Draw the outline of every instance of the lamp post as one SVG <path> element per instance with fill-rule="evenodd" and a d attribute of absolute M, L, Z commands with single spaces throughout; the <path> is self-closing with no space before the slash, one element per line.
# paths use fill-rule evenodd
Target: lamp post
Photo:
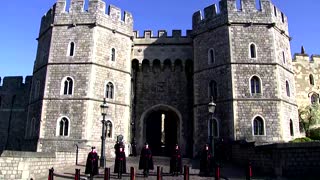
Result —
<path fill-rule="evenodd" d="M 105 135 L 105 117 L 107 114 L 107 109 L 108 107 L 106 102 L 106 98 L 103 99 L 103 104 L 100 105 L 101 110 L 101 114 L 103 118 L 101 122 L 102 122 L 102 128 L 101 145 L 101 150 L 100 167 L 106 168 L 105 167 L 105 138 L 106 138 Z"/>
<path fill-rule="evenodd" d="M 213 97 L 211 95 L 211 101 L 208 105 L 208 109 L 210 117 L 209 118 L 209 124 L 208 128 L 209 134 L 209 142 L 211 147 L 212 153 L 213 158 L 214 156 L 214 146 L 213 131 L 213 119 L 214 121 L 213 116 L 215 111 L 216 105 L 213 101 Z"/>

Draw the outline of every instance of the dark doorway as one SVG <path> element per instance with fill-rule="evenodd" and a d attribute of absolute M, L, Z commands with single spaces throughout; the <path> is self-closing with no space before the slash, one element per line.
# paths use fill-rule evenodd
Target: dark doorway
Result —
<path fill-rule="evenodd" d="M 156 111 L 151 113 L 147 118 L 146 121 L 146 139 L 149 144 L 150 148 L 152 148 L 153 155 L 158 156 L 170 156 L 170 153 L 176 143 L 178 143 L 178 117 L 175 112 L 169 111 L 163 111 L 159 110 L 161 111 Z"/>

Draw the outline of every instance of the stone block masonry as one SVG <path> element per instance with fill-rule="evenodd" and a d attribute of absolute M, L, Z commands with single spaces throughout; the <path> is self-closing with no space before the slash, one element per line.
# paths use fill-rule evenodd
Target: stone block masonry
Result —
<path fill-rule="evenodd" d="M 30 180 L 31 178 L 36 179 L 48 176 L 48 170 L 53 167 L 53 168 L 58 170 L 75 164 L 76 160 L 76 152 L 56 152 L 52 153 L 34 152 L 27 152 L 9 151 L 5 151 L 1 154 L 0 161 L 0 179 L 4 179 L 7 180 L 11 179 Z M 89 151 L 88 149 L 79 149 L 78 162 L 85 162 L 87 155 Z"/>

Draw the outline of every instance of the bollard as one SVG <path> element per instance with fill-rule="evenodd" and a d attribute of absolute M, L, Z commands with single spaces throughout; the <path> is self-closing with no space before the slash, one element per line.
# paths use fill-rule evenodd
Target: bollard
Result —
<path fill-rule="evenodd" d="M 251 180 L 252 176 L 252 167 L 251 162 L 248 162 L 248 165 L 246 169 L 246 180 Z"/>
<path fill-rule="evenodd" d="M 110 168 L 105 168 L 104 173 L 104 180 L 110 180 Z"/>
<path fill-rule="evenodd" d="M 189 166 L 185 165 L 184 168 L 184 180 L 189 180 Z"/>
<path fill-rule="evenodd" d="M 80 180 L 80 169 L 75 169 L 75 178 L 73 179 L 77 180 Z"/>
<path fill-rule="evenodd" d="M 157 166 L 157 180 L 162 180 L 161 169 L 160 171 L 160 166 Z"/>
<path fill-rule="evenodd" d="M 54 180 L 54 178 L 53 174 L 54 170 L 53 167 L 50 169 L 49 170 L 48 180 Z"/>
<path fill-rule="evenodd" d="M 218 163 L 216 164 L 215 173 L 215 180 L 220 180 L 220 164 Z"/>
<path fill-rule="evenodd" d="M 130 180 L 135 180 L 135 172 L 134 167 L 131 167 L 130 170 Z"/>

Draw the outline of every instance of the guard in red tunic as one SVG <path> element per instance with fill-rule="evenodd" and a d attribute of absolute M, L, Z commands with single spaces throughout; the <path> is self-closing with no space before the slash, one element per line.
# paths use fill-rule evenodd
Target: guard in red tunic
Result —
<path fill-rule="evenodd" d="M 95 147 L 92 147 L 91 153 L 90 151 L 88 154 L 85 170 L 85 174 L 90 174 L 90 179 L 92 179 L 94 175 L 97 175 L 98 173 L 98 157 Z"/>
<path fill-rule="evenodd" d="M 171 156 L 170 163 L 170 172 L 174 177 L 174 175 L 178 176 L 180 172 L 181 174 L 182 172 L 182 163 L 181 152 L 180 147 L 176 144 Z"/>
<path fill-rule="evenodd" d="M 148 177 L 150 168 L 152 171 L 154 168 L 153 164 L 152 153 L 147 143 L 145 143 L 145 145 L 142 149 L 141 151 L 139 165 L 139 169 L 143 169 L 143 171 L 144 177 Z"/>
<path fill-rule="evenodd" d="M 125 173 L 126 173 L 126 158 L 124 148 L 125 148 L 122 141 L 118 142 L 117 142 L 115 146 L 115 151 L 116 155 L 115 160 L 114 173 L 118 173 L 118 178 L 120 179 L 122 178 L 122 174 Z"/>
<path fill-rule="evenodd" d="M 211 151 L 208 144 L 207 143 L 204 147 L 204 149 L 202 150 L 200 162 L 200 175 L 208 176 L 213 173 L 213 158 L 211 152 Z"/>

